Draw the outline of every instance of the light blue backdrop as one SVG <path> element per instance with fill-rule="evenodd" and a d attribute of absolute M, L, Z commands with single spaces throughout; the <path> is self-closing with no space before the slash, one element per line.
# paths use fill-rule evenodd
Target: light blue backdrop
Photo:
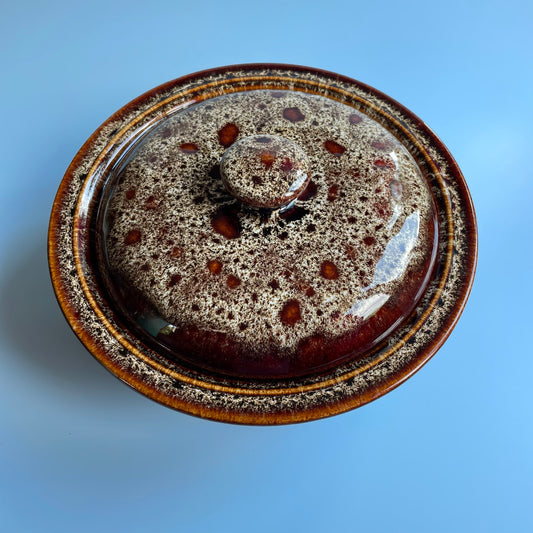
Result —
<path fill-rule="evenodd" d="M 3 2 L 0 11 L 0 164 L 1 203 L 0 220 L 0 530 L 8 532 L 245 532 L 325 531 L 398 532 L 533 532 L 533 352 L 530 341 L 533 261 L 532 240 L 533 7 L 530 1 L 367 2 L 225 2 L 97 1 L 89 2 Z M 193 71 L 221 65 L 257 61 L 288 62 L 332 70 L 370 84 L 403 103 L 427 122 L 454 154 L 468 181 L 479 216 L 480 250 L 477 279 L 464 315 L 447 343 L 426 367 L 396 391 L 361 409 L 323 421 L 276 428 L 237 427 L 191 418 L 149 401 L 108 374 L 77 341 L 58 310 L 48 279 L 45 244 L 49 211 L 63 172 L 83 142 L 116 109 L 151 87 Z"/>

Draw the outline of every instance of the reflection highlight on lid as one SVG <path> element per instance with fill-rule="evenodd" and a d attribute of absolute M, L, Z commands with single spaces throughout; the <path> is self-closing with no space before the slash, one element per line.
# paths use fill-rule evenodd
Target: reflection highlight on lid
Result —
<path fill-rule="evenodd" d="M 384 252 L 377 264 L 371 284 L 363 289 L 365 292 L 379 285 L 393 281 L 401 276 L 405 271 L 411 257 L 411 253 L 417 242 L 419 233 L 420 219 L 420 214 L 418 210 L 407 217 L 401 229 L 387 244 Z"/>
<path fill-rule="evenodd" d="M 351 315 L 362 318 L 364 321 L 373 315 L 387 302 L 390 297 L 390 294 L 378 293 L 365 299 L 356 301 L 350 309 L 346 313 L 346 315 Z"/>

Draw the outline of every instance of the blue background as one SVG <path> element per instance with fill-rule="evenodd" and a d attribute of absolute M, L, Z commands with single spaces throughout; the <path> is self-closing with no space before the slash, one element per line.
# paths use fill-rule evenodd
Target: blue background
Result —
<path fill-rule="evenodd" d="M 533 8 L 530 1 L 363 2 L 248 2 L 180 1 L 4 2 L 0 11 L 1 84 L 0 173 L 0 528 L 9 532 L 185 531 L 189 533 L 254 531 L 533 532 L 533 418 L 531 312 L 533 262 L 532 237 Z M 153 86 L 193 71 L 221 65 L 257 61 L 283 62 L 315 66 L 359 79 L 389 94 L 424 119 L 448 146 L 466 176 L 477 210 L 480 238 L 478 274 L 468 305 L 452 336 L 431 362 L 399 389 L 363 408 L 329 419 L 301 425 L 270 428 L 233 426 L 192 418 L 151 402 L 114 378 L 90 356 L 71 332 L 57 306 L 48 278 L 45 243 L 49 213 L 61 176 L 83 142 L 113 111 Z"/>

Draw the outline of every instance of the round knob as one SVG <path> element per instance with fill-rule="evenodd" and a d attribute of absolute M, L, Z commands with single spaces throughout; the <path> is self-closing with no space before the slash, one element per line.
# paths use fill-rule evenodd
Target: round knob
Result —
<path fill-rule="evenodd" d="M 271 135 L 256 135 L 246 137 L 235 143 L 224 153 L 221 162 L 221 172 L 222 180 L 227 190 L 234 196 L 246 204 L 261 208 L 276 208 L 284 206 L 298 197 L 306 187 L 310 178 L 310 163 L 305 153 L 296 143 L 283 137 Z"/>

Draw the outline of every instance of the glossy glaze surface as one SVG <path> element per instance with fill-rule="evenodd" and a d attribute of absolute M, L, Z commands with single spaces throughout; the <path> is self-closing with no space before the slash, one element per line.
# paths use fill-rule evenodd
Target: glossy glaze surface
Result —
<path fill-rule="evenodd" d="M 362 405 L 395 388 L 425 364 L 448 337 L 464 307 L 473 281 L 477 252 L 476 220 L 468 189 L 459 169 L 442 143 L 422 121 L 391 98 L 353 79 L 307 67 L 253 64 L 219 68 L 184 77 L 151 90 L 117 112 L 92 135 L 73 160 L 59 188 L 52 212 L 49 234 L 50 272 L 58 300 L 72 328 L 93 355 L 115 375 L 155 401 L 194 415 L 233 423 L 274 424 L 300 422 L 333 415 Z M 159 259 L 148 256 L 148 248 L 170 260 L 174 248 L 163 239 L 145 240 L 146 233 L 157 220 L 156 212 L 167 202 L 189 203 L 192 194 L 164 196 L 168 189 L 154 187 L 155 175 L 142 153 L 152 141 L 165 142 L 174 150 L 169 171 L 172 177 L 178 163 L 190 169 L 200 168 L 206 153 L 190 132 L 178 144 L 172 129 L 164 131 L 172 121 L 220 96 L 248 95 L 253 91 L 265 91 L 280 103 L 276 119 L 285 129 L 273 133 L 296 141 L 315 162 L 297 135 L 317 136 L 311 152 L 329 163 L 309 183 L 285 218 L 269 222 L 272 241 L 297 246 L 288 236 L 297 227 L 304 228 L 301 246 L 307 246 L 306 235 L 333 231 L 331 225 L 323 228 L 305 217 L 329 216 L 330 210 L 340 208 L 348 194 L 356 196 L 355 188 L 341 188 L 338 172 L 356 156 L 350 148 L 348 132 L 371 126 L 369 132 L 381 132 L 395 144 L 383 152 L 373 136 L 359 138 L 368 164 L 361 166 L 367 179 L 353 182 L 370 187 L 374 175 L 390 186 L 379 191 L 388 207 L 377 214 L 389 222 L 399 188 L 392 177 L 395 167 L 382 158 L 392 151 L 406 163 L 401 169 L 414 178 L 412 189 L 402 177 L 402 212 L 390 230 L 376 229 L 376 209 L 363 209 L 359 221 L 365 235 L 353 233 L 359 255 L 370 262 L 367 278 L 355 283 L 346 273 L 351 262 L 345 251 L 322 238 L 321 257 L 311 245 L 307 251 L 319 262 L 295 262 L 292 254 L 289 259 L 292 270 L 281 286 L 279 304 L 270 316 L 295 339 L 312 322 L 328 329 L 342 322 L 337 315 L 310 322 L 307 301 L 320 300 L 333 307 L 322 287 L 351 287 L 348 312 L 363 295 L 386 285 L 391 297 L 370 320 L 386 311 L 388 305 L 405 294 L 401 285 L 422 291 L 409 315 L 401 302 L 390 308 L 400 319 L 368 350 L 327 362 L 314 360 L 301 373 L 296 366 L 287 373 L 274 363 L 270 377 L 257 378 L 252 365 L 245 377 L 234 371 L 235 365 L 202 359 L 200 365 L 182 355 L 153 340 L 162 329 L 134 319 L 153 293 L 169 294 L 169 269 L 151 277 L 140 268 L 151 259 L 160 267 Z M 239 202 L 229 195 L 215 171 L 201 178 L 213 197 L 198 202 L 197 224 L 180 226 L 181 220 L 172 219 L 172 232 L 194 227 L 203 234 L 195 243 L 219 239 L 214 251 L 252 242 L 266 222 L 245 215 L 255 209 L 230 207 Z M 207 254 L 207 245 L 192 262 L 215 289 L 211 294 L 245 294 L 248 279 L 229 269 L 234 263 Z M 224 152 L 240 138 L 257 132 L 254 117 L 228 116 L 206 130 L 214 170 Z M 303 106 L 290 98 L 325 98 L 332 108 L 347 109 L 344 136 L 320 135 Z M 381 259 L 394 250 L 401 253 L 401 236 L 411 233 L 419 209 L 419 236 L 403 277 L 387 280 Z M 131 165 L 136 158 L 140 169 L 146 165 L 146 189 L 122 189 L 117 176 L 142 180 Z M 107 290 L 123 286 L 112 282 L 121 268 L 133 304 Z M 315 296 L 303 295 L 296 271 L 310 276 Z M 336 228 L 354 227 L 349 214 L 338 211 L 343 223 Z M 434 268 L 420 268 L 432 247 Z M 122 257 L 111 271 L 105 252 Z M 109 205 L 123 222 L 116 224 L 103 207 Z M 139 294 L 133 288 L 149 279 L 155 281 Z M 125 201 L 132 202 L 131 218 L 121 213 Z M 431 225 L 430 221 L 432 217 L 438 245 L 430 244 Z M 303 363 L 295 342 L 292 361 Z M 328 122 L 329 113 L 321 113 L 316 123 Z M 262 269 L 256 271 L 257 281 L 264 277 Z M 364 313 L 364 308 L 356 305 L 353 312 Z M 382 325 L 377 321 L 372 339 Z M 116 242 L 107 244 L 114 231 Z M 159 322 L 164 310 L 156 309 Z M 421 278 L 430 271 L 427 283 Z"/>
<path fill-rule="evenodd" d="M 250 135 L 241 139 L 228 148 L 221 159 L 220 174 L 224 185 L 230 194 L 246 205 L 259 208 L 270 209 L 279 208 L 285 206 L 300 196 L 308 184 L 311 176 L 311 165 L 304 150 L 291 140 L 275 135 Z"/>
<path fill-rule="evenodd" d="M 393 135 L 371 118 L 342 103 L 300 92 L 255 90 L 218 97 L 193 106 L 165 120 L 139 142 L 126 163 L 109 179 L 105 250 L 109 263 L 109 287 L 122 311 L 170 350 L 171 356 L 202 368 L 243 377 L 267 377 L 311 374 L 346 359 L 353 359 L 373 348 L 413 310 L 431 275 L 436 243 L 435 213 L 429 191 L 418 165 Z M 293 199 L 292 203 L 279 211 L 249 208 L 281 205 Z"/>

